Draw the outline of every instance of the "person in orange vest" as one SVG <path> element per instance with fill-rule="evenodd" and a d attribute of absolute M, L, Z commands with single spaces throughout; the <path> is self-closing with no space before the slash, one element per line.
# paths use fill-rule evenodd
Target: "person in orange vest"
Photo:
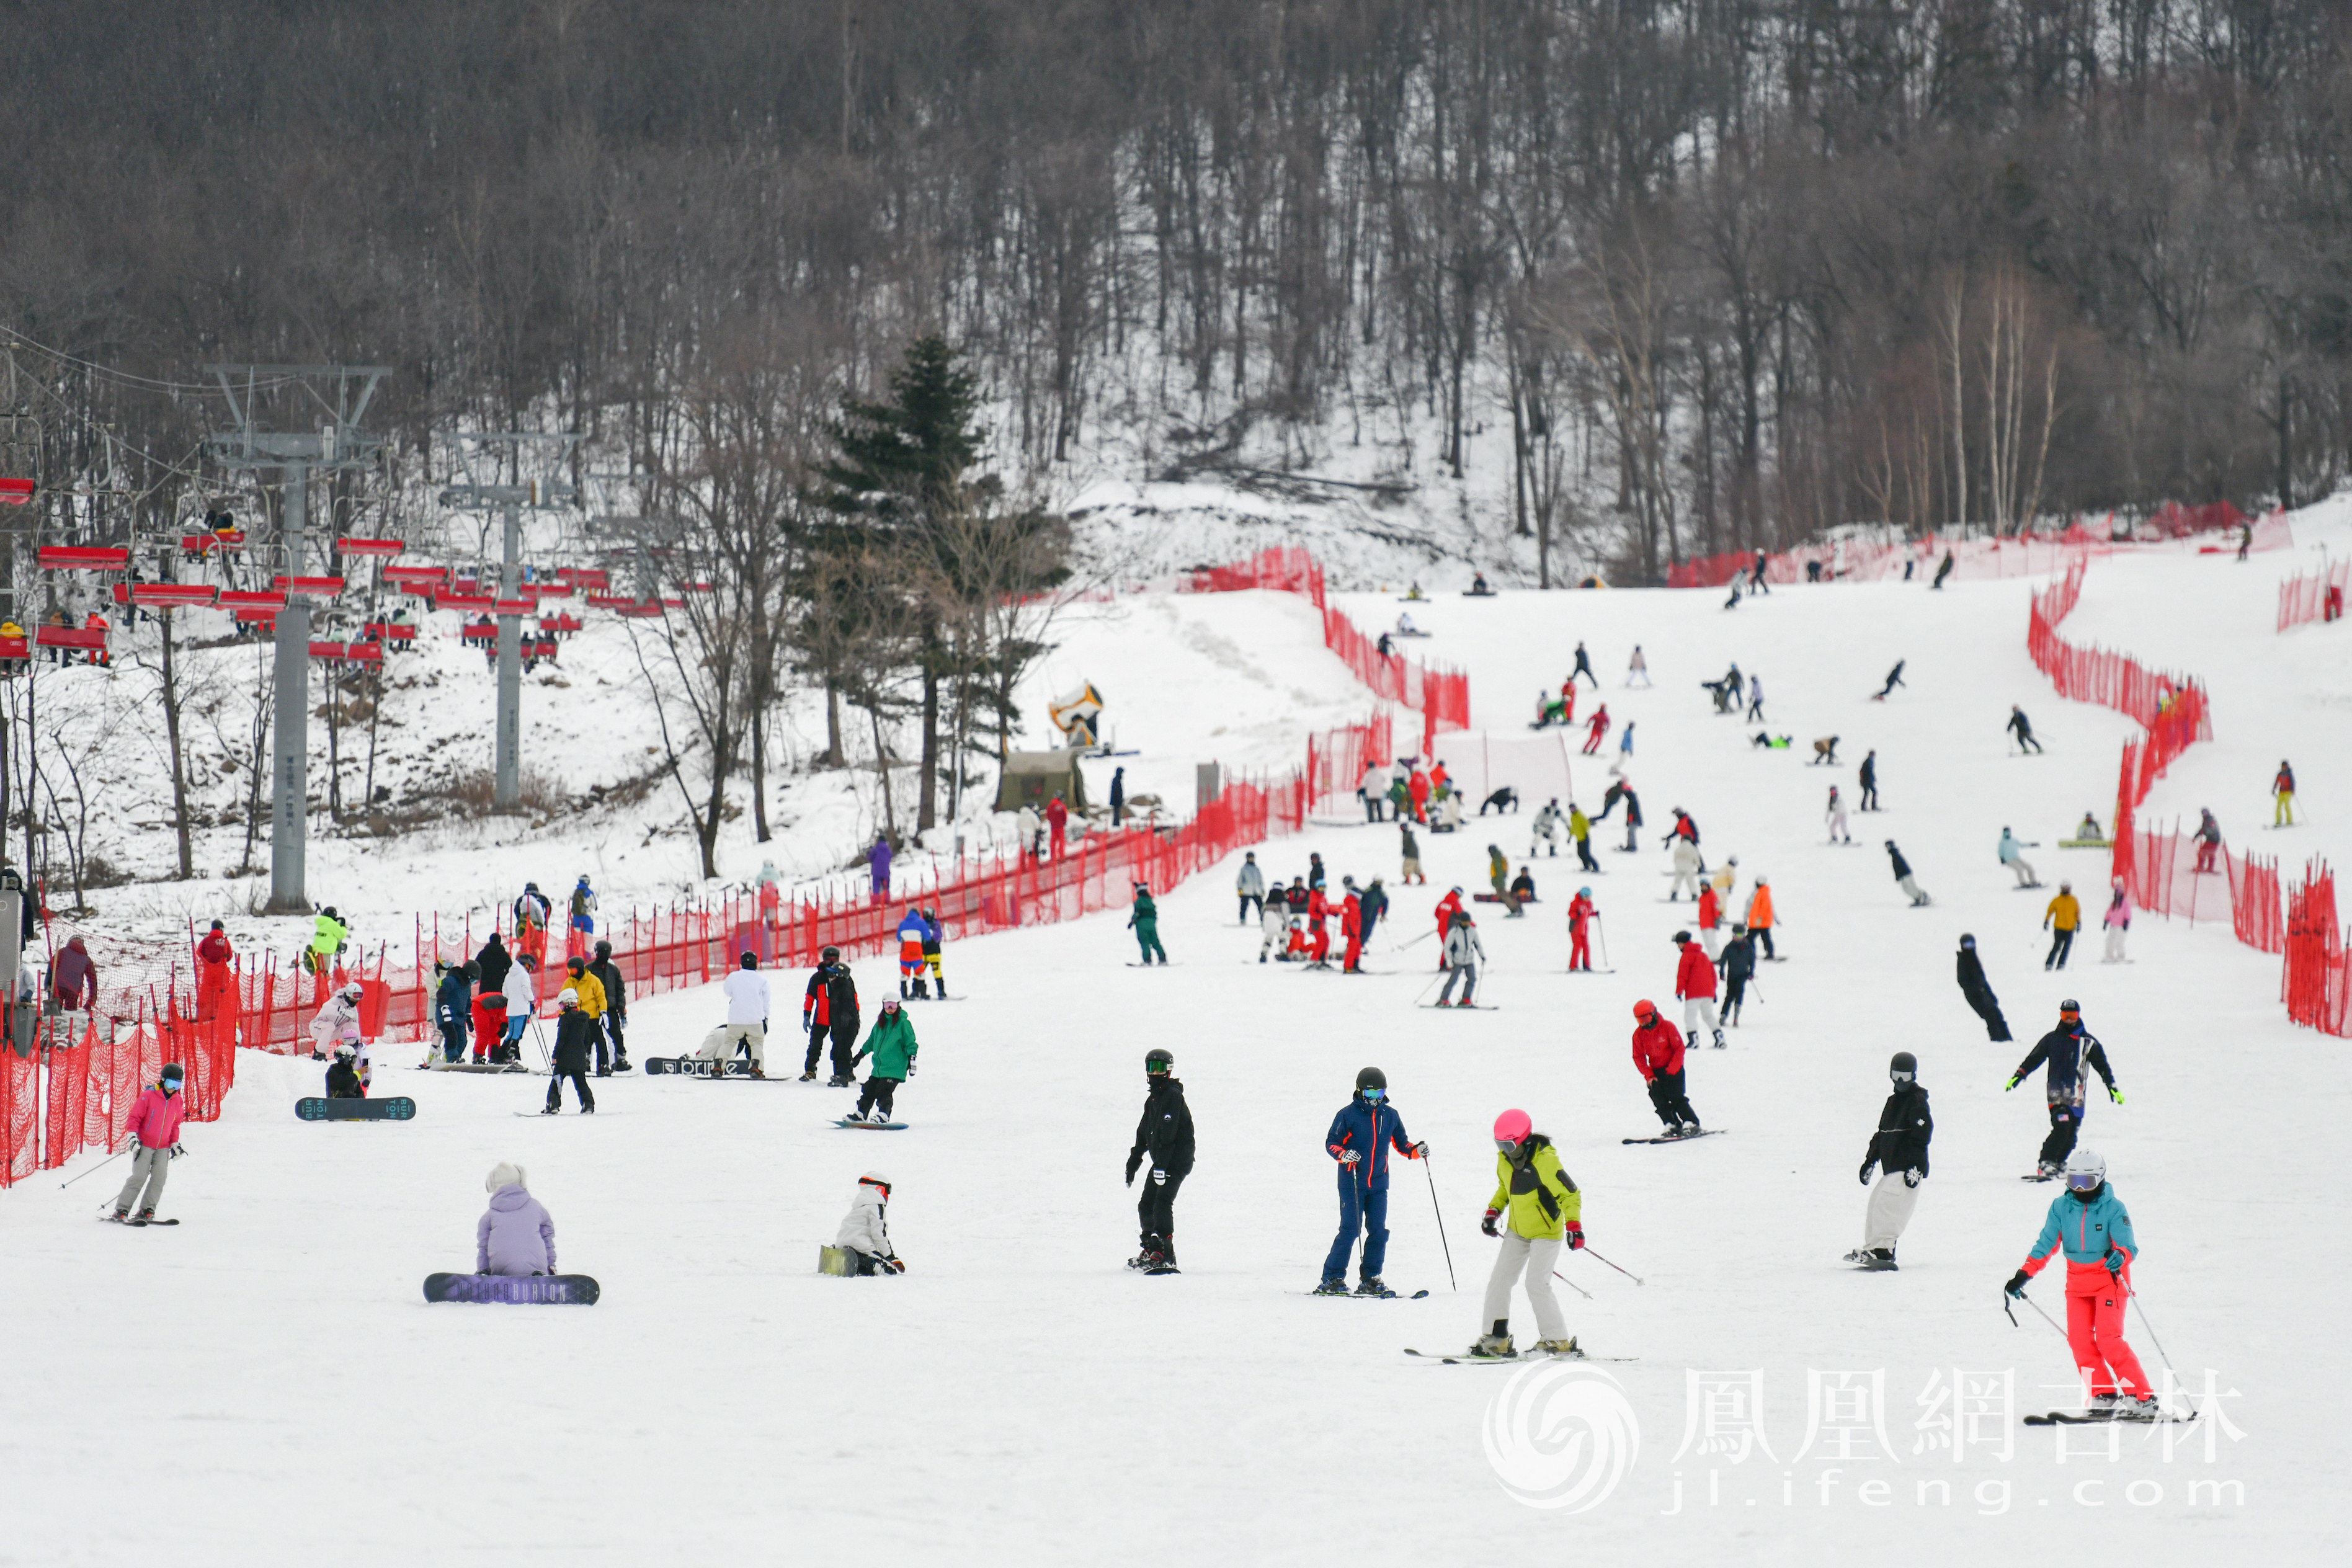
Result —
<path fill-rule="evenodd" d="M 1777 961 L 1772 934 L 1775 917 L 1768 878 L 1758 876 L 1748 905 L 1745 922 L 1753 939 L 1761 944 L 1766 961 Z"/>
<path fill-rule="evenodd" d="M 1455 885 L 1439 902 L 1435 910 L 1436 931 L 1439 940 L 1440 951 L 1437 967 L 1441 970 L 1445 967 L 1443 950 L 1444 939 L 1451 927 L 1453 916 L 1462 911 L 1464 905 L 1463 889 Z"/>
<path fill-rule="evenodd" d="M 200 963 L 196 1016 L 199 1021 L 210 1021 L 220 1016 L 223 1000 L 230 991 L 232 964 L 236 956 L 222 921 L 215 919 L 206 936 L 198 943 L 197 953 Z"/>
<path fill-rule="evenodd" d="M 1343 973 L 1358 973 L 1363 946 L 1361 899 L 1351 876 L 1342 878 L 1345 895 L 1341 911 L 1341 932 L 1346 943 L 1343 957 Z"/>
<path fill-rule="evenodd" d="M 1570 972 L 1591 973 L 1589 931 L 1590 921 L 1598 917 L 1589 887 L 1580 887 L 1567 910 L 1571 938 Z"/>

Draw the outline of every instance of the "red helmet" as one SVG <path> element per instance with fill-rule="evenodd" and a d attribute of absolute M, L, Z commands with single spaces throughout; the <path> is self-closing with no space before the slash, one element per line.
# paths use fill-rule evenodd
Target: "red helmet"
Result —
<path fill-rule="evenodd" d="M 1646 1021 L 1656 1014 L 1655 1005 L 1650 1000 L 1644 999 L 1636 1002 L 1633 1005 L 1633 1015 L 1638 1021 Z"/>
<path fill-rule="evenodd" d="M 1500 1113 L 1494 1125 L 1494 1137 L 1496 1142 L 1516 1144 L 1525 1140 L 1531 1132 L 1531 1118 L 1523 1110 L 1512 1109 Z"/>

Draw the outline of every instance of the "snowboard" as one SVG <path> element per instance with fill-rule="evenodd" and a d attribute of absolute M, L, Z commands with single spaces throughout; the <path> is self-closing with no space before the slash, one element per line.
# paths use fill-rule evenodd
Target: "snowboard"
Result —
<path fill-rule="evenodd" d="M 310 1097 L 298 1100 L 295 1109 L 299 1118 L 309 1121 L 404 1121 L 413 1119 L 415 1113 L 415 1101 L 407 1097 L 389 1097 L 383 1099 L 331 1099 Z"/>
<path fill-rule="evenodd" d="M 1697 1132 L 1671 1137 L 1627 1138 L 1621 1141 L 1624 1144 L 1657 1144 L 1686 1142 L 1706 1136 L 1717 1135 L 1726 1130 L 1718 1129 L 1704 1129 Z"/>
<path fill-rule="evenodd" d="M 2031 1183 L 2048 1183 L 2057 1179 L 2056 1175 L 2037 1173 L 2023 1174 L 2020 1179 Z"/>
<path fill-rule="evenodd" d="M 646 1076 L 677 1075 L 709 1079 L 722 1076 L 733 1079 L 751 1079 L 750 1063 L 744 1060 L 730 1060 L 723 1075 L 711 1072 L 707 1062 L 692 1058 L 644 1058 L 638 1063 Z M 779 1074 L 771 1077 L 763 1081 L 787 1081 L 798 1075 Z"/>
<path fill-rule="evenodd" d="M 1426 1010 L 1443 1010 L 1446 1011 L 1465 1010 L 1500 1010 L 1493 1004 L 1465 1004 L 1464 1003 L 1419 1003 L 1415 1005 Z"/>
<path fill-rule="evenodd" d="M 511 1277 L 444 1272 L 428 1275 L 423 1285 L 424 1296 L 428 1302 L 594 1305 L 602 1290 L 595 1279 L 583 1275 Z"/>
<path fill-rule="evenodd" d="M 860 1121 L 854 1121 L 845 1118 L 837 1121 L 833 1124 L 839 1128 L 875 1131 L 898 1131 L 906 1130 L 908 1124 L 895 1122 L 877 1123 Z"/>
<path fill-rule="evenodd" d="M 517 1117 L 540 1118 L 544 1116 L 565 1114 L 561 1110 L 551 1112 L 543 1109 L 538 1110 L 512 1112 Z M 626 1114 L 624 1112 L 614 1112 L 599 1110 L 595 1111 L 575 1110 L 570 1113 L 577 1116 Z"/>

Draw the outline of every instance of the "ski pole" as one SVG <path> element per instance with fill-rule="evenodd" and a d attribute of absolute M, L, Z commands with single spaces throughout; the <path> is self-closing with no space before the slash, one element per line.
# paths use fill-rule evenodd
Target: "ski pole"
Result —
<path fill-rule="evenodd" d="M 2133 1306 L 2138 1310 L 2143 1327 L 2147 1329 L 2151 1342 L 2158 1350 L 2160 1360 L 2177 1383 L 2179 1375 L 2173 1367 L 2140 1300 L 2139 1293 L 2136 1290 L 2132 1292 Z"/>
<path fill-rule="evenodd" d="M 1554 1278 L 1570 1285 L 1570 1288 L 1588 1300 L 1594 1300 L 1591 1292 L 1585 1290 L 1555 1268 L 1552 1272 Z"/>
<path fill-rule="evenodd" d="M 2018 1323 L 2012 1309 L 2007 1304 L 2012 1300 L 2022 1300 L 2030 1307 L 2063 1338 L 2066 1337 L 2065 1331 L 2043 1309 L 2021 1293 L 2013 1294 L 2005 1291 L 2003 1297 L 2004 1310 L 2014 1326 Z"/>
<path fill-rule="evenodd" d="M 1579 1250 L 1633 1279 L 1637 1286 L 1643 1285 L 1646 1282 L 1641 1278 L 1622 1268 L 1587 1247 Z"/>
<path fill-rule="evenodd" d="M 1613 970 L 1613 965 L 1610 959 L 1606 944 L 1605 926 L 1600 914 L 1596 910 L 1592 917 L 1601 951 L 1603 961 L 1603 969 Z"/>
<path fill-rule="evenodd" d="M 70 1186 L 130 1152 L 134 1145 L 127 1144 L 124 1148 L 109 1156 L 81 1173 L 60 1184 L 60 1189 Z"/>
<path fill-rule="evenodd" d="M 1455 1279 L 1450 1255 L 1450 1244 L 1444 1227 L 1442 1208 L 1434 1190 L 1433 1171 L 1428 1164 L 1427 1155 L 1423 1155 L 1424 1172 L 1428 1179 L 1442 1243 L 1448 1268 L 1450 1289 L 1458 1291 L 1458 1282 Z"/>

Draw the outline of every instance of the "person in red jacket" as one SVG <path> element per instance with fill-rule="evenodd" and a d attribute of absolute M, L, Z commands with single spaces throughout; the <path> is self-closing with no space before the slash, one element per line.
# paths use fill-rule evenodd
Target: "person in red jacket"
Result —
<path fill-rule="evenodd" d="M 1648 1088 L 1649 1098 L 1665 1127 L 1665 1137 L 1695 1136 L 1703 1130 L 1685 1093 L 1684 1081 L 1685 1041 L 1672 1022 L 1662 1017 L 1652 1002 L 1645 999 L 1633 1004 L 1637 1026 L 1633 1037 L 1632 1056 Z"/>
<path fill-rule="evenodd" d="M 220 1016 L 223 1002 L 230 988 L 235 953 L 221 920 L 214 920 L 206 936 L 198 943 L 197 955 L 200 961 L 196 1016 L 199 1021 L 209 1021 Z"/>
<path fill-rule="evenodd" d="M 1612 722 L 1605 701 L 1596 711 L 1590 721 L 1588 739 L 1581 749 L 1582 754 L 1596 754 L 1606 738 Z"/>
<path fill-rule="evenodd" d="M 1725 1048 L 1725 1042 L 1716 1009 L 1717 972 L 1713 962 L 1686 930 L 1674 934 L 1679 955 L 1675 994 L 1685 1003 L 1684 1031 L 1695 1040 L 1702 1021 L 1712 1033 L 1715 1048 Z"/>
<path fill-rule="evenodd" d="M 1445 937 L 1451 927 L 1453 917 L 1464 909 L 1462 888 L 1455 886 L 1439 902 L 1435 909 L 1436 933 L 1440 949 L 1437 966 L 1442 971 L 1445 966 L 1443 949 Z"/>
<path fill-rule="evenodd" d="M 509 1000 L 502 991 L 492 989 L 486 984 L 472 999 L 473 1065 L 487 1066 L 490 1049 L 506 1036 Z"/>
<path fill-rule="evenodd" d="M 1327 966 L 1331 942 L 1326 922 L 1331 911 L 1331 905 L 1320 882 L 1309 887 L 1307 913 L 1311 936 L 1309 962 L 1318 966 Z"/>
<path fill-rule="evenodd" d="M 1049 851 L 1051 858 L 1057 860 L 1064 857 L 1066 847 L 1066 834 L 1068 816 L 1068 806 L 1057 794 L 1049 800 L 1045 810 L 1049 830 Z"/>
<path fill-rule="evenodd" d="M 1700 939 L 1711 963 L 1717 954 L 1721 912 L 1721 900 L 1715 881 L 1711 879 L 1702 884 L 1698 906 L 1698 920 Z"/>
<path fill-rule="evenodd" d="M 1571 939 L 1570 972 L 1591 972 L 1589 925 L 1598 913 L 1588 886 L 1580 888 L 1567 912 Z"/>
<path fill-rule="evenodd" d="M 1345 897 L 1341 910 L 1341 933 L 1345 941 L 1342 969 L 1345 973 L 1359 973 L 1363 943 L 1360 898 L 1351 877 L 1342 877 Z"/>
<path fill-rule="evenodd" d="M 164 1065 L 157 1084 L 143 1092 L 131 1109 L 126 1127 L 136 1146 L 131 1173 L 118 1195 L 112 1219 L 144 1225 L 152 1220 L 167 1179 L 169 1162 L 182 1152 L 178 1141 L 184 1108 L 182 1095 L 183 1069 L 176 1062 Z M 131 1215 L 135 1199 L 141 1205 L 134 1221 Z"/>
<path fill-rule="evenodd" d="M 1426 824 L 1427 820 L 1426 807 L 1432 793 L 1431 780 L 1423 771 L 1415 767 L 1410 776 L 1408 787 L 1415 822 Z"/>
<path fill-rule="evenodd" d="M 51 970 L 51 994 L 60 1010 L 95 1009 L 98 996 L 95 963 L 89 954 L 83 938 L 74 935 L 56 958 Z"/>

